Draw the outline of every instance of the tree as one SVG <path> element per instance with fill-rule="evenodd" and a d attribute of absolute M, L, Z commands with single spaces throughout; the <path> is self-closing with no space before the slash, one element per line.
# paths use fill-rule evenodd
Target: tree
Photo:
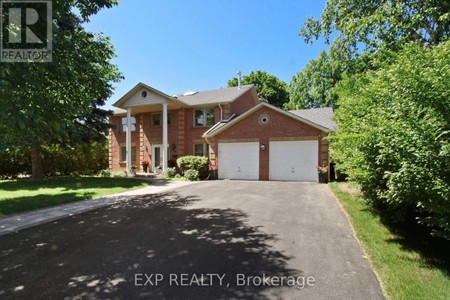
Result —
<path fill-rule="evenodd" d="M 242 83 L 244 85 L 250 84 L 254 84 L 255 86 L 258 97 L 271 104 L 280 108 L 288 101 L 288 93 L 287 86 L 285 82 L 279 79 L 275 75 L 271 75 L 264 71 L 257 70 L 259 71 L 253 72 L 253 71 L 248 75 L 243 76 Z M 234 78 L 228 81 L 228 87 L 238 86 L 238 78 Z"/>
<path fill-rule="evenodd" d="M 341 80 L 341 76 L 345 69 L 342 61 L 333 59 L 324 51 L 321 51 L 318 59 L 311 60 L 302 72 L 298 72 L 296 76 L 293 77 L 289 86 L 289 102 L 285 103 L 284 109 L 291 110 L 320 107 L 336 106 L 337 96 L 332 90 L 336 83 Z"/>
<path fill-rule="evenodd" d="M 326 43 L 331 44 L 327 53 L 322 52 L 317 60 L 312 60 L 303 71 L 292 79 L 290 86 L 290 100 L 285 109 L 293 109 L 323 106 L 336 106 L 338 99 L 333 89 L 344 73 L 348 75 L 361 73 L 375 68 L 376 60 L 383 60 L 386 50 L 398 51 L 405 44 L 411 41 L 429 45 L 436 45 L 446 40 L 450 32 L 450 1 L 429 1 L 423 0 L 397 1 L 371 0 L 367 1 L 351 0 L 328 0 L 320 19 L 308 18 L 298 35 L 305 37 L 305 43 L 312 43 L 321 37 L 325 38 Z M 329 40 L 337 34 L 332 42 Z"/>
<path fill-rule="evenodd" d="M 339 126 L 338 130 L 330 135 L 332 157 L 340 162 L 339 167 L 361 184 L 363 192 L 374 204 L 396 214 L 395 220 L 406 212 L 412 213 L 420 223 L 430 226 L 433 234 L 450 239 L 450 133 L 450 91 L 448 87 L 450 82 L 450 40 L 434 47 L 428 47 L 415 43 L 409 43 L 400 53 L 390 52 L 387 61 L 378 63 L 377 70 L 345 78 L 337 87 L 340 99 L 340 108 L 336 112 L 336 120 Z"/>
<path fill-rule="evenodd" d="M 0 138 L 3 148 L 12 146 L 25 147 L 31 144 L 32 152 L 32 174 L 35 179 L 43 176 L 41 156 L 41 143 L 49 143 L 53 141 L 68 138 L 70 132 L 76 122 L 83 124 L 82 119 L 101 115 L 97 105 L 111 96 L 113 88 L 111 83 L 116 82 L 122 78 L 116 66 L 111 63 L 111 59 L 115 57 L 113 48 L 108 39 L 99 34 L 88 33 L 83 29 L 82 24 L 88 21 L 90 16 L 97 13 L 100 9 L 118 4 L 118 0 L 95 0 L 77 1 L 55 0 L 53 4 L 53 61 L 49 63 L 2 63 L 0 71 Z M 77 10 L 79 15 L 74 14 Z"/>
<path fill-rule="evenodd" d="M 383 49 L 399 50 L 405 44 L 412 41 L 423 44 L 436 45 L 444 41 L 450 35 L 450 2 L 445 0 L 388 0 L 369 0 L 365 1 L 355 0 L 328 0 L 326 6 L 319 20 L 309 17 L 300 31 L 299 35 L 304 37 L 306 43 L 312 43 L 322 35 L 329 44 L 331 36 L 336 32 L 340 33 L 332 42 L 333 51 L 339 51 L 349 56 L 357 57 L 362 51 L 370 53 Z M 358 48 L 364 45 L 364 49 Z"/>

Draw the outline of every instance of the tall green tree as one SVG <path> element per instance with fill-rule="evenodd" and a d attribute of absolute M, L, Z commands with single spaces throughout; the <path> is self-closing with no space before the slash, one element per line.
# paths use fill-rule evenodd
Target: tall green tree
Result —
<path fill-rule="evenodd" d="M 277 76 L 269 74 L 264 71 L 257 70 L 256 72 L 252 72 L 248 75 L 243 76 L 241 84 L 245 85 L 250 84 L 254 84 L 259 98 L 277 107 L 282 108 L 284 104 L 288 101 L 288 92 L 286 83 L 278 78 Z M 227 82 L 229 87 L 238 86 L 238 78 L 233 78 Z"/>
<path fill-rule="evenodd" d="M 67 138 L 77 122 L 84 124 L 81 119 L 103 114 L 98 110 L 98 104 L 111 96 L 113 88 L 112 84 L 122 78 L 117 67 L 110 62 L 115 56 L 113 47 L 105 36 L 84 31 L 83 24 L 94 14 L 103 8 L 108 8 L 118 4 L 118 0 L 85 0 L 81 1 L 53 0 L 53 61 L 49 63 L 0 63 L 0 134 L 1 146 L 5 148 L 11 146 L 21 147 L 32 146 L 32 174 L 35 179 L 43 176 L 41 153 L 42 144 Z"/>
<path fill-rule="evenodd" d="M 318 58 L 310 61 L 303 71 L 297 73 L 297 75 L 293 77 L 289 85 L 289 102 L 285 103 L 284 109 L 291 110 L 309 108 L 335 106 L 337 101 L 337 95 L 332 90 L 336 83 L 341 80 L 342 74 L 345 69 L 344 63 L 342 61 L 332 59 L 325 51 L 321 51 Z"/>
<path fill-rule="evenodd" d="M 369 0 L 365 1 L 355 0 L 328 0 L 325 8 L 319 20 L 309 17 L 300 31 L 299 35 L 304 37 L 306 43 L 311 43 L 323 36 L 328 44 L 333 34 L 339 34 L 332 43 L 333 51 L 341 51 L 347 55 L 355 56 L 362 52 L 376 52 L 381 49 L 399 50 L 404 44 L 412 41 L 424 44 L 437 45 L 446 39 L 450 33 L 450 2 L 445 0 Z"/>
<path fill-rule="evenodd" d="M 323 106 L 335 106 L 338 100 L 337 95 L 333 88 L 340 80 L 344 72 L 348 75 L 360 73 L 375 68 L 376 60 L 383 60 L 384 51 L 389 50 L 398 51 L 404 44 L 412 41 L 428 45 L 436 45 L 447 39 L 450 33 L 450 2 L 441 0 L 437 1 L 422 0 L 398 1 L 370 0 L 366 1 L 352 0 L 328 0 L 320 19 L 308 18 L 298 35 L 304 37 L 306 43 L 313 43 L 321 37 L 330 45 L 328 53 L 322 52 L 318 58 L 310 62 L 302 72 L 294 76 L 290 84 L 290 101 L 284 108 L 293 109 Z"/>
<path fill-rule="evenodd" d="M 401 220 L 401 216 L 412 212 L 418 221 L 429 226 L 434 234 L 450 239 L 450 82 L 450 40 L 434 47 L 426 47 L 416 43 L 409 43 L 401 52 L 390 52 L 387 61 L 379 64 L 377 70 L 346 78 L 338 84 L 340 107 L 336 112 L 336 120 L 339 126 L 338 130 L 330 135 L 333 158 L 339 162 L 338 166 L 361 184 L 364 194 L 376 205 L 392 212 L 395 220 Z"/>

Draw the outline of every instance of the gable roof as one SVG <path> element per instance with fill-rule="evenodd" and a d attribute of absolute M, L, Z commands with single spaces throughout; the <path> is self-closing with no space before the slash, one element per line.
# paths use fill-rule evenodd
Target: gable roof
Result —
<path fill-rule="evenodd" d="M 164 93 L 145 84 L 141 82 L 140 82 L 116 102 L 112 106 L 119 107 L 125 102 L 135 93 L 140 89 L 143 88 L 147 89 L 169 100 L 171 99 L 171 97 Z"/>
<path fill-rule="evenodd" d="M 173 97 L 179 101 L 190 106 L 195 106 L 200 105 L 220 103 L 227 103 L 232 102 L 238 98 L 249 90 L 255 86 L 251 84 L 249 85 L 244 85 L 240 88 L 236 87 L 230 87 L 212 90 L 193 93 L 189 93 L 192 95 L 186 95 L 180 94 Z"/>
<path fill-rule="evenodd" d="M 305 109 L 301 110 L 294 110 L 288 111 L 291 113 L 315 123 L 332 130 L 337 128 L 337 124 L 336 123 L 332 118 L 334 115 L 334 111 L 332 107 L 326 107 L 324 108 Z"/>
<path fill-rule="evenodd" d="M 287 116 L 307 124 L 318 129 L 322 131 L 327 132 L 331 131 L 332 129 L 316 123 L 308 119 L 302 117 L 298 115 L 281 109 L 265 102 L 262 102 L 237 117 L 230 120 L 225 120 L 218 123 L 212 127 L 201 136 L 204 138 L 209 138 L 214 136 L 253 113 L 263 106 L 267 107 L 280 113 Z"/>

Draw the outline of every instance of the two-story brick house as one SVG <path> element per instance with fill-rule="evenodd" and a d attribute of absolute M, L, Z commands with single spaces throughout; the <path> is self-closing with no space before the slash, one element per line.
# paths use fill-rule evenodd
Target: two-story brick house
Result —
<path fill-rule="evenodd" d="M 140 82 L 113 105 L 118 107 L 110 121 L 117 126 L 109 132 L 109 166 L 112 171 L 129 170 L 132 165 L 136 165 L 142 171 L 141 160 L 151 161 L 151 171 L 161 166 L 164 170 L 179 157 L 187 155 L 197 155 L 208 156 L 212 164 L 217 164 L 219 169 L 219 178 L 267 180 L 296 180 L 315 181 L 317 177 L 315 165 L 328 165 L 328 144 L 323 138 L 335 125 L 331 119 L 333 112 L 332 108 L 304 110 L 287 112 L 258 100 L 255 87 L 251 85 L 225 88 L 201 92 L 187 92 L 181 95 L 170 96 Z"/>

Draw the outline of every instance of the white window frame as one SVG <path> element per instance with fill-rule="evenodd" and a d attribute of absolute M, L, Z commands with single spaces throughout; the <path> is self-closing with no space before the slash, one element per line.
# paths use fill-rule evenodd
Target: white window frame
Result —
<path fill-rule="evenodd" d="M 126 133 L 127 120 L 127 117 L 123 117 L 121 118 L 120 131 L 122 133 Z M 137 128 L 136 124 L 137 126 L 136 118 L 135 116 L 131 116 L 131 132 L 136 132 Z M 125 119 L 125 123 L 123 123 L 124 121 Z M 134 119 L 134 124 L 133 122 Z M 133 129 L 134 126 L 134 131 Z"/>
<path fill-rule="evenodd" d="M 214 126 L 216 122 L 215 123 L 216 115 L 216 111 L 215 107 L 211 108 L 200 108 L 198 109 L 194 108 L 193 111 L 193 127 L 210 127 Z M 205 112 L 210 109 L 214 111 L 214 120 L 212 124 L 211 125 L 207 125 L 207 113 Z M 204 123 L 203 125 L 197 125 L 196 118 L 196 111 L 200 111 L 200 109 L 203 113 L 203 117 Z"/>

